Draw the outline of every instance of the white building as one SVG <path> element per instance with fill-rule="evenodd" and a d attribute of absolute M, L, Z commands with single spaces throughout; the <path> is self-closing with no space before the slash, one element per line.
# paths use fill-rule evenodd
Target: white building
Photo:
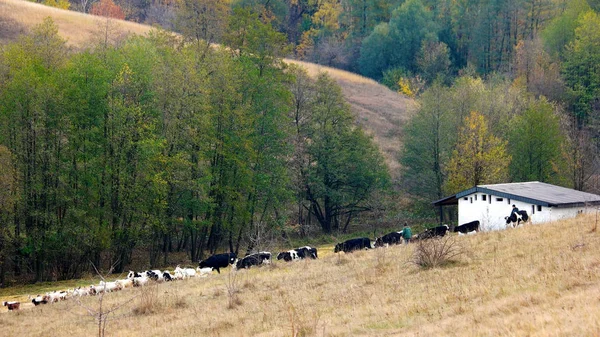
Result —
<path fill-rule="evenodd" d="M 597 205 L 600 205 L 600 196 L 593 194 L 535 181 L 533 182 L 511 183 L 488 185 L 480 185 L 434 202 L 433 205 L 441 207 L 451 205 L 458 205 L 458 225 L 476 220 L 480 220 L 480 230 L 495 230 L 507 228 L 505 217 L 510 215 L 513 203 L 520 210 L 526 210 L 532 223 L 541 223 L 570 218 L 582 213 L 595 212 Z"/>

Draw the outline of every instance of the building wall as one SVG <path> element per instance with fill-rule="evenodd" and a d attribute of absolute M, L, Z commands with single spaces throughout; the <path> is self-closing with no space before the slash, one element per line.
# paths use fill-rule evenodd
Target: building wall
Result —
<path fill-rule="evenodd" d="M 595 211 L 595 208 L 587 208 L 582 207 L 568 208 L 553 208 L 542 206 L 534 205 L 524 202 L 481 193 L 474 193 L 458 200 L 458 225 L 477 220 L 481 222 L 480 229 L 485 231 L 505 229 L 507 227 L 505 217 L 510 215 L 513 203 L 519 210 L 526 210 L 533 224 L 560 220 L 574 217 L 579 213 Z"/>

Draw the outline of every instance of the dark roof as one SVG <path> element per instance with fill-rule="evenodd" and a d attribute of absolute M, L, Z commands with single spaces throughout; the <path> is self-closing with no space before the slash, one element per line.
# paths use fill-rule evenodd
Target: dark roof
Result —
<path fill-rule="evenodd" d="M 478 192 L 488 194 L 548 207 L 571 207 L 587 205 L 596 205 L 600 204 L 600 196 L 567 188 L 541 182 L 531 182 L 511 183 L 487 185 L 479 185 L 446 198 L 433 202 L 434 206 L 442 206 L 446 205 L 457 204 L 459 198 Z"/>

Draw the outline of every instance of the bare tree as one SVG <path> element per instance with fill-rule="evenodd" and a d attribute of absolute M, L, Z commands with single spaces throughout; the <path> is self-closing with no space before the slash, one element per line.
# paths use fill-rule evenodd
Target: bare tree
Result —
<path fill-rule="evenodd" d="M 84 304 L 78 296 L 74 297 L 76 305 L 83 308 L 87 311 L 88 316 L 92 317 L 97 325 L 98 329 L 98 337 L 104 337 L 105 335 L 106 327 L 110 317 L 111 321 L 120 317 L 113 314 L 117 311 L 123 308 L 136 298 L 138 295 L 132 296 L 124 301 L 111 305 L 106 306 L 104 302 L 105 288 L 97 294 L 97 300 L 93 306 Z M 92 263 L 93 268 L 102 281 L 106 282 L 106 278 L 112 273 L 115 265 L 111 266 L 110 270 L 105 274 L 100 273 L 94 264 Z"/>

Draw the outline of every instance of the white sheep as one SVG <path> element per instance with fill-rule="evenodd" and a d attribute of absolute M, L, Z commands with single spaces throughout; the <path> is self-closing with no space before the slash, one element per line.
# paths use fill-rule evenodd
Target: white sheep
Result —
<path fill-rule="evenodd" d="M 198 267 L 196 268 L 197 274 L 197 276 L 204 277 L 210 275 L 213 269 L 212 267 L 208 267 L 202 268 Z"/>

